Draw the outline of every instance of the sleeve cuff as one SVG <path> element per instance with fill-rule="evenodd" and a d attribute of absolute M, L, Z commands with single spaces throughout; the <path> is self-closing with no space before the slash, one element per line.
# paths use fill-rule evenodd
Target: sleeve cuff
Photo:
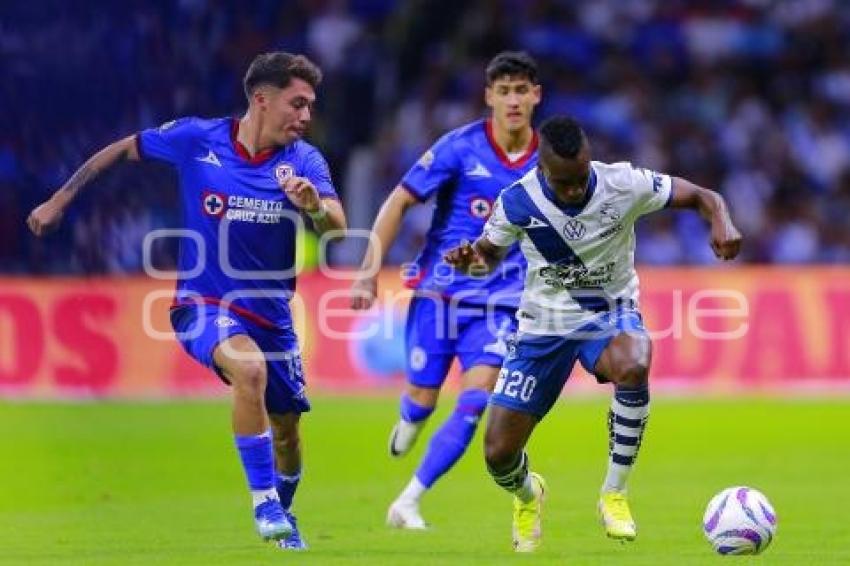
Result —
<path fill-rule="evenodd" d="M 142 148 L 141 133 L 140 131 L 134 135 L 136 149 L 139 156 L 140 160 L 144 160 L 148 158 L 144 153 Z"/>
<path fill-rule="evenodd" d="M 402 182 L 399 185 L 414 197 L 419 203 L 425 203 L 428 199 L 423 197 L 421 194 L 416 191 L 416 190 L 406 183 Z"/>

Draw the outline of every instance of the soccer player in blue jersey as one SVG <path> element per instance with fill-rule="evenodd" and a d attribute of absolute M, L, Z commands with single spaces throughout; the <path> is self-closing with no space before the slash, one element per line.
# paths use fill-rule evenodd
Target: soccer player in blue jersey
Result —
<path fill-rule="evenodd" d="M 500 190 L 519 179 L 536 165 L 538 140 L 531 123 L 533 112 L 542 97 L 535 60 L 521 52 L 503 52 L 492 59 L 486 69 L 485 101 L 491 110 L 491 116 L 451 131 L 439 139 L 406 174 L 381 207 L 372 230 L 372 238 L 353 288 L 352 306 L 356 309 L 369 308 L 376 297 L 376 277 L 386 253 L 397 235 L 404 214 L 413 204 L 435 198 L 434 213 L 425 248 L 420 252 L 407 282 L 416 290 L 408 309 L 406 330 L 407 386 L 401 399 L 400 418 L 390 434 L 389 453 L 397 457 L 408 453 L 437 402 L 439 393 L 453 360 L 458 358 L 462 371 L 462 388 L 453 413 L 432 436 L 430 445 L 412 479 L 389 508 L 387 520 L 391 526 L 412 529 L 427 528 L 418 508 L 421 496 L 460 459 L 473 437 L 479 419 L 485 409 L 506 349 L 506 340 L 515 330 L 515 317 L 525 265 L 516 246 L 507 256 L 504 270 L 482 278 L 463 276 L 441 261 L 444 252 L 465 240 L 472 240 L 480 233 Z"/>
<path fill-rule="evenodd" d="M 635 167 L 628 163 L 609 164 L 590 160 L 590 143 L 576 120 L 558 115 L 540 126 L 541 149 L 538 167 L 501 194 L 480 238 L 449 251 L 444 259 L 461 270 L 495 268 L 518 241 L 529 264 L 519 312 L 520 322 L 517 340 L 511 346 L 493 393 L 485 435 L 486 465 L 497 484 L 514 494 L 513 543 L 517 552 L 534 552 L 541 540 L 540 517 L 546 485 L 541 476 L 530 471 L 525 446 L 536 425 L 554 405 L 577 359 L 602 382 L 613 383 L 614 393 L 609 414 L 609 463 L 597 508 L 608 537 L 632 541 L 638 533 L 626 499 L 626 483 L 640 446 L 649 413 L 648 378 L 652 347 L 639 313 L 639 281 L 634 265 L 634 223 L 642 216 L 667 207 L 695 209 L 711 224 L 711 247 L 719 259 L 733 259 L 740 252 L 741 238 L 720 195 L 683 179 Z"/>
<path fill-rule="evenodd" d="M 288 303 L 295 289 L 295 239 L 301 213 L 308 215 L 317 231 L 345 230 L 345 216 L 331 181 L 327 163 L 317 149 L 301 139 L 310 123 L 316 88 L 321 80 L 321 71 L 305 57 L 277 51 L 256 56 L 243 79 L 249 106 L 242 118 L 182 118 L 116 141 L 93 156 L 47 201 L 32 212 L 27 223 L 38 237 L 54 228 L 80 189 L 101 173 L 120 162 L 153 159 L 173 165 L 178 171 L 184 233 L 179 252 L 179 278 L 170 320 L 185 351 L 232 386 L 232 428 L 253 501 L 255 524 L 262 538 L 277 540 L 281 548 L 306 548 L 290 508 L 301 472 L 299 415 L 311 408 L 305 394 L 300 354 Z"/>

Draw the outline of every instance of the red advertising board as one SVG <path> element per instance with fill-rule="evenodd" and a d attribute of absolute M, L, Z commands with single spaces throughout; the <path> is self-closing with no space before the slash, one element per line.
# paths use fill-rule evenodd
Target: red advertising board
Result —
<path fill-rule="evenodd" d="M 850 268 L 737 268 L 733 269 L 641 269 L 641 308 L 654 340 L 652 379 L 655 389 L 697 390 L 850 391 Z M 0 397 L 150 397 L 221 394 L 225 390 L 215 377 L 188 357 L 172 337 L 167 315 L 172 283 L 142 278 L 70 279 L 0 278 Z M 366 313 L 348 310 L 348 283 L 341 272 L 334 277 L 315 273 L 299 276 L 298 295 L 293 303 L 309 384 L 316 390 L 350 391 L 400 386 L 404 361 L 404 309 L 410 293 L 401 287 L 397 272 L 382 273 L 379 306 Z M 573 387 L 594 387 L 577 368 Z"/>

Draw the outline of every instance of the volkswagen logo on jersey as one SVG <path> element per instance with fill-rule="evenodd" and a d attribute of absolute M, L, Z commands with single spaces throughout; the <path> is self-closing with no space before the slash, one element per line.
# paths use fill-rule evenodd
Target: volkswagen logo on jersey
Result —
<path fill-rule="evenodd" d="M 582 222 L 576 219 L 569 219 L 566 223 L 563 230 L 564 236 L 569 240 L 577 240 L 582 238 L 586 232 L 586 228 Z"/>
<path fill-rule="evenodd" d="M 470 212 L 475 218 L 485 219 L 489 217 L 492 211 L 492 204 L 488 199 L 481 197 L 475 197 L 470 202 Z"/>
<path fill-rule="evenodd" d="M 225 198 L 223 194 L 208 191 L 203 193 L 202 198 L 202 206 L 206 215 L 218 218 L 224 214 L 225 210 Z"/>
<path fill-rule="evenodd" d="M 287 179 L 294 175 L 294 169 L 290 164 L 283 163 L 276 166 L 274 170 L 274 175 L 279 184 L 281 184 Z"/>

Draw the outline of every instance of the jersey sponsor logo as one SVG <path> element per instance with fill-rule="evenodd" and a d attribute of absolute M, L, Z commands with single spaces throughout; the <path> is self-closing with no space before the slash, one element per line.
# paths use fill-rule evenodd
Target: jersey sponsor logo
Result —
<path fill-rule="evenodd" d="M 611 201 L 605 201 L 600 208 L 599 214 L 603 222 L 610 224 L 618 223 L 622 217 L 621 213 Z"/>
<path fill-rule="evenodd" d="M 218 167 L 222 167 L 221 163 L 215 153 L 211 150 L 209 150 L 208 155 L 200 157 L 196 157 L 196 160 L 202 162 L 210 164 Z"/>
<path fill-rule="evenodd" d="M 489 200 L 483 197 L 476 197 L 470 200 L 470 212 L 475 218 L 485 219 L 489 217 L 492 211 L 493 206 Z"/>
<path fill-rule="evenodd" d="M 206 215 L 219 218 L 224 214 L 226 209 L 225 202 L 225 196 L 220 193 L 209 191 L 205 191 L 202 195 L 202 204 L 204 212 Z"/>
<path fill-rule="evenodd" d="M 417 164 L 426 170 L 430 168 L 435 158 L 434 152 L 430 149 L 423 153 L 417 163 Z"/>
<path fill-rule="evenodd" d="M 573 241 L 583 238 L 586 233 L 586 227 L 582 222 L 576 219 L 570 219 L 564 224 L 563 233 L 566 239 Z"/>
<path fill-rule="evenodd" d="M 492 176 L 491 172 L 480 162 L 476 162 L 475 166 L 471 169 L 466 172 L 466 175 L 469 177 L 488 178 Z"/>
<path fill-rule="evenodd" d="M 563 290 L 585 288 L 597 288 L 602 287 L 612 281 L 616 262 L 610 262 L 606 264 L 592 269 L 578 263 L 552 264 L 540 268 L 539 275 L 545 284 L 556 289 Z"/>
<path fill-rule="evenodd" d="M 523 229 L 540 228 L 544 228 L 548 227 L 548 224 L 533 216 L 530 216 L 528 225 L 524 226 Z"/>
<path fill-rule="evenodd" d="M 227 199 L 227 205 L 228 209 L 225 216 L 227 220 L 263 224 L 280 224 L 283 212 L 286 208 L 283 200 L 274 200 L 235 195 L 230 195 Z"/>
<path fill-rule="evenodd" d="M 282 163 L 277 165 L 274 169 L 274 176 L 279 184 L 283 184 L 286 180 L 294 175 L 294 168 L 290 164 Z"/>
<path fill-rule="evenodd" d="M 620 232 L 623 230 L 623 224 L 619 223 L 605 230 L 599 234 L 599 238 L 605 238 Z"/>

